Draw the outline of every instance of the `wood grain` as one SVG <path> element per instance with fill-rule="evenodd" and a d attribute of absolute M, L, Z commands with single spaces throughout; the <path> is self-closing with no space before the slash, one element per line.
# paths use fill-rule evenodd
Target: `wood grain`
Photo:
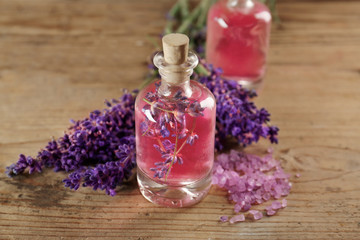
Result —
<path fill-rule="evenodd" d="M 293 187 L 288 199 L 288 207 L 275 216 L 257 221 L 232 225 L 218 223 L 219 215 L 232 214 L 233 205 L 228 203 L 225 192 L 214 187 L 208 196 L 199 204 L 191 208 L 173 209 L 158 207 L 146 201 L 140 194 L 133 181 L 114 197 L 108 197 L 103 193 L 85 189 L 75 192 L 63 188 L 61 181 L 66 174 L 46 171 L 42 174 L 9 179 L 3 173 L 5 167 L 15 161 L 19 153 L 34 155 L 53 136 L 58 138 L 67 127 L 69 118 L 81 119 L 91 110 L 102 107 L 103 100 L 120 96 L 122 87 L 135 88 L 141 83 L 146 73 L 146 60 L 154 48 L 146 37 L 157 37 L 164 25 L 164 15 L 174 1 L 164 0 L 76 0 L 0 0 L 0 226 L 0 239 L 312 239 L 360 239 L 360 60 L 360 1 L 280 1 L 279 8 L 282 26 L 273 28 L 266 83 L 256 103 L 272 112 L 272 122 L 280 127 L 280 145 L 274 146 L 276 157 L 281 160 L 286 171 L 292 174 L 301 173 L 301 178 L 292 177 Z M 265 141 L 245 151 L 261 154 L 269 147 Z"/>

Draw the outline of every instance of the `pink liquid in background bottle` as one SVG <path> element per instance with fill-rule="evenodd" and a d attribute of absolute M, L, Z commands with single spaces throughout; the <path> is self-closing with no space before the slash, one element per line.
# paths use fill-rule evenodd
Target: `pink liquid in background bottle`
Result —
<path fill-rule="evenodd" d="M 263 4 L 259 2 L 250 0 L 221 0 L 213 5 L 209 11 L 208 16 L 207 27 L 206 58 L 207 62 L 212 64 L 216 67 L 222 67 L 225 78 L 236 80 L 245 87 L 250 88 L 256 88 L 263 79 L 265 72 L 266 59 L 269 41 L 271 22 L 271 15 L 268 8 Z"/>

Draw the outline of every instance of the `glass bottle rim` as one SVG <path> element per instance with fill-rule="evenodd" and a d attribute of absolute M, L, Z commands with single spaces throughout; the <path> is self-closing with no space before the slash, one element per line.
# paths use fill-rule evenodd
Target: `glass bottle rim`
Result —
<path fill-rule="evenodd" d="M 198 57 L 197 56 L 194 52 L 190 51 L 189 51 L 187 59 L 183 64 L 178 65 L 168 64 L 165 60 L 163 51 L 160 51 L 154 56 L 153 61 L 154 64 L 159 70 L 167 72 L 187 72 L 192 73 L 193 69 L 198 65 L 199 61 Z"/>

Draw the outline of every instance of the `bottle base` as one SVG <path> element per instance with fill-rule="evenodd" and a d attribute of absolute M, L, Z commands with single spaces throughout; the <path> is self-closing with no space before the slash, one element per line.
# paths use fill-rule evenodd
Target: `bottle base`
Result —
<path fill-rule="evenodd" d="M 261 89 L 263 83 L 262 78 L 249 78 L 229 76 L 224 76 L 225 79 L 234 80 L 238 82 L 238 84 L 239 84 L 246 89 L 250 90 L 254 90 L 259 91 L 257 90 Z"/>
<path fill-rule="evenodd" d="M 258 92 L 262 87 L 263 83 L 262 79 L 258 80 L 260 81 L 253 82 L 251 81 L 241 80 L 237 81 L 238 83 L 246 89 L 249 90 L 254 90 Z"/>
<path fill-rule="evenodd" d="M 166 184 L 161 184 L 151 179 L 143 172 L 138 168 L 137 175 L 137 179 L 140 191 L 145 198 L 151 202 L 159 205 L 168 207 L 177 208 L 190 206 L 195 204 L 201 201 L 207 194 L 210 189 L 211 185 L 211 171 L 207 176 L 200 180 L 190 184 L 179 186 L 170 186 Z"/>

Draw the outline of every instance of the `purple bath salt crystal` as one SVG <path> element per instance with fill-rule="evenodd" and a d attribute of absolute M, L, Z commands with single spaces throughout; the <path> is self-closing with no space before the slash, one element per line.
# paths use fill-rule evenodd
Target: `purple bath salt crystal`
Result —
<path fill-rule="evenodd" d="M 262 218 L 263 216 L 262 212 L 255 210 L 251 210 L 250 209 L 249 214 L 251 214 L 254 220 L 258 220 Z"/>
<path fill-rule="evenodd" d="M 236 203 L 234 208 L 234 212 L 237 213 L 241 211 L 243 206 L 242 204 Z"/>
<path fill-rule="evenodd" d="M 279 201 L 275 201 L 271 203 L 273 204 L 271 206 L 273 210 L 277 210 L 281 208 L 282 208 L 282 203 L 279 202 Z"/>
<path fill-rule="evenodd" d="M 271 190 L 271 182 L 269 180 L 271 179 L 268 179 L 268 181 L 265 181 L 263 186 L 265 191 L 268 192 Z"/>
<path fill-rule="evenodd" d="M 221 216 L 220 219 L 221 222 L 227 222 L 228 220 L 228 216 Z"/>
<path fill-rule="evenodd" d="M 230 152 L 229 156 L 229 160 L 233 162 L 236 162 L 240 160 L 240 156 L 236 150 L 232 149 Z"/>
<path fill-rule="evenodd" d="M 281 205 L 283 209 L 284 208 L 287 206 L 287 200 L 286 199 L 282 199 Z"/>
<path fill-rule="evenodd" d="M 245 216 L 242 214 L 238 215 L 237 215 L 231 218 L 229 222 L 232 224 L 236 222 L 241 222 L 245 221 Z"/>
<path fill-rule="evenodd" d="M 281 196 L 283 192 L 282 186 L 280 185 L 275 185 L 274 189 L 276 193 L 275 196 L 275 198 L 278 198 L 276 196 Z"/>
<path fill-rule="evenodd" d="M 262 196 L 265 201 L 268 201 L 271 197 L 271 195 L 267 192 Z"/>
<path fill-rule="evenodd" d="M 248 178 L 247 183 L 250 187 L 254 187 L 255 185 L 255 180 L 252 178 Z"/>
<path fill-rule="evenodd" d="M 226 183 L 226 179 L 227 180 L 225 176 L 223 175 L 221 176 L 220 176 L 218 184 L 220 187 L 224 187 Z"/>
<path fill-rule="evenodd" d="M 245 203 L 245 205 L 243 207 L 243 211 L 246 211 L 250 209 L 251 208 L 251 204 L 249 203 Z"/>
<path fill-rule="evenodd" d="M 219 164 L 215 169 L 214 167 L 214 173 L 217 174 L 221 174 L 225 171 L 224 170 Z"/>
<path fill-rule="evenodd" d="M 298 178 L 302 175 L 300 173 L 296 173 L 295 177 Z"/>
<path fill-rule="evenodd" d="M 228 171 L 229 185 L 232 186 L 236 185 L 239 181 L 239 176 L 237 172 L 233 171 Z"/>
<path fill-rule="evenodd" d="M 213 175 L 212 178 L 212 184 L 214 185 L 218 185 L 219 180 L 217 175 Z"/>
<path fill-rule="evenodd" d="M 266 213 L 268 216 L 272 216 L 276 214 L 276 211 L 272 209 L 268 209 L 267 208 Z"/>
<path fill-rule="evenodd" d="M 239 179 L 241 180 L 237 183 L 236 188 L 237 186 L 237 192 L 244 192 L 246 189 L 246 187 L 244 179 Z"/>

